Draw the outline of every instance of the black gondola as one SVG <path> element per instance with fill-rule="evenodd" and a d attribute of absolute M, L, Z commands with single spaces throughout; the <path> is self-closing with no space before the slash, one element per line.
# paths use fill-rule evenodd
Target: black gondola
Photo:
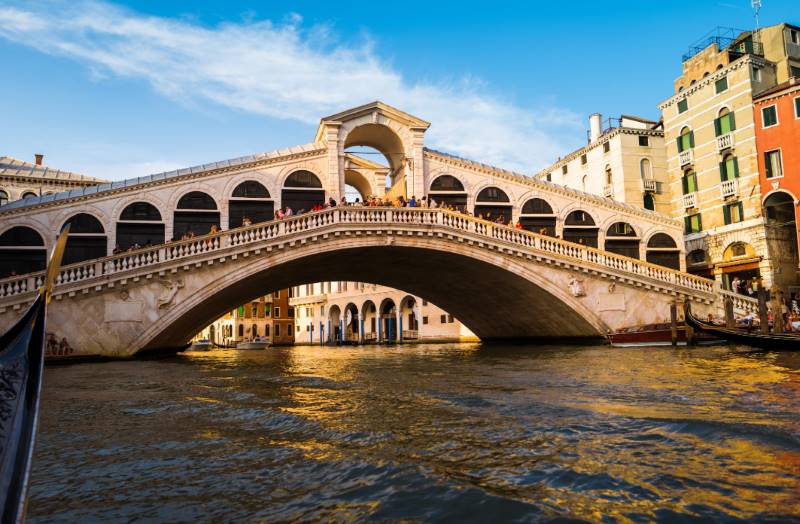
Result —
<path fill-rule="evenodd" d="M 48 266 L 44 283 L 33 303 L 21 318 L 8 330 L 0 336 L 0 505 L 3 523 L 15 523 L 24 521 L 30 472 L 37 428 L 46 339 L 45 332 L 46 308 L 54 280 L 59 271 L 69 226 L 67 226 L 58 239 Z"/>
<path fill-rule="evenodd" d="M 800 335 L 788 334 L 763 334 L 759 332 L 748 332 L 742 329 L 717 326 L 700 320 L 692 316 L 688 301 L 685 310 L 685 320 L 688 325 L 698 330 L 735 343 L 770 350 L 795 351 L 800 350 Z"/>

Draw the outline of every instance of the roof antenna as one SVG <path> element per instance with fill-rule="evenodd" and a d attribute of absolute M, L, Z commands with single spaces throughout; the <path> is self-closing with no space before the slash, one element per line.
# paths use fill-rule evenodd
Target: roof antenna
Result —
<path fill-rule="evenodd" d="M 755 11 L 755 32 L 759 32 L 759 12 L 762 6 L 762 1 L 760 0 L 751 0 L 751 3 L 752 7 Z"/>

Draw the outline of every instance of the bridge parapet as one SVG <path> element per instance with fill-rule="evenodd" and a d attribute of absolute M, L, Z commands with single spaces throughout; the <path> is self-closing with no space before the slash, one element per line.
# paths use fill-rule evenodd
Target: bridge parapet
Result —
<path fill-rule="evenodd" d="M 394 229 L 394 234 L 415 234 L 414 228 L 435 229 L 438 235 L 468 233 L 458 240 L 475 243 L 500 252 L 514 252 L 536 262 L 568 264 L 578 269 L 608 273 L 615 278 L 639 286 L 646 286 L 709 303 L 720 297 L 713 281 L 646 262 L 559 239 L 513 228 L 444 209 L 351 207 L 333 208 L 277 221 L 266 222 L 88 261 L 63 267 L 58 277 L 54 292 L 56 298 L 63 294 L 86 293 L 104 286 L 112 287 L 115 280 L 141 279 L 142 274 L 174 270 L 178 267 L 208 263 L 255 249 L 271 249 L 269 242 L 302 242 L 304 235 L 346 232 L 358 234 L 378 234 Z M 45 273 L 40 272 L 0 280 L 0 313 L 10 306 L 17 310 L 20 305 L 31 300 Z M 751 311 L 753 299 L 734 295 L 736 310 Z"/>

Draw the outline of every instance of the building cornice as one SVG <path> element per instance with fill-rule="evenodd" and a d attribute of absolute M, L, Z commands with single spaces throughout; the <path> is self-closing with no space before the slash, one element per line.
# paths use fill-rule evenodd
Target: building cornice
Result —
<path fill-rule="evenodd" d="M 729 73 L 733 71 L 752 64 L 761 67 L 772 63 L 765 59 L 754 55 L 746 55 L 731 63 L 726 67 L 715 72 L 697 82 L 660 103 L 657 107 L 662 111 L 666 108 L 671 106 L 708 85 L 715 82 Z"/>

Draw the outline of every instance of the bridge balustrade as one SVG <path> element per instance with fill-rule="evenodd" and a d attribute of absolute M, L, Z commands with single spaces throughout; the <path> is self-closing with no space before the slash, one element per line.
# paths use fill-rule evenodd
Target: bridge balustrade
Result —
<path fill-rule="evenodd" d="M 57 279 L 57 284 L 68 284 L 103 276 L 121 273 L 174 260 L 206 254 L 344 223 L 353 224 L 384 224 L 388 226 L 400 224 L 436 225 L 473 234 L 477 236 L 527 248 L 559 257 L 587 263 L 706 294 L 713 294 L 715 290 L 713 281 L 660 266 L 556 238 L 497 224 L 459 213 L 440 209 L 414 208 L 377 208 L 352 206 L 333 208 L 276 221 L 245 226 L 230 230 L 147 248 L 63 267 Z M 45 272 L 0 279 L 0 299 L 32 292 L 41 284 Z M 737 303 L 744 308 L 752 306 L 744 297 L 736 296 Z"/>

